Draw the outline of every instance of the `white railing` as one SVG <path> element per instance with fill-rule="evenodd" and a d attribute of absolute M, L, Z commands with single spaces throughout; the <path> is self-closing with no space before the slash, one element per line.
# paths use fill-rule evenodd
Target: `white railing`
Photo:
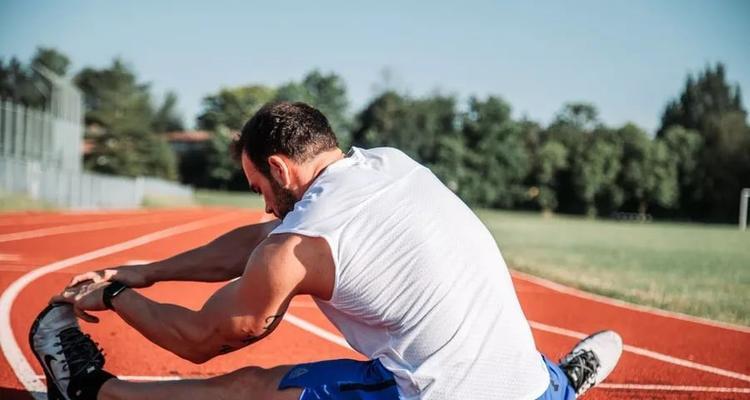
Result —
<path fill-rule="evenodd" d="M 46 111 L 29 108 L 7 101 L 0 101 L 0 156 L 27 159 L 39 160 L 48 165 L 54 165 L 67 170 L 81 170 L 81 151 L 83 131 L 82 123 L 63 118 Z"/>
<path fill-rule="evenodd" d="M 748 209 L 748 199 L 750 199 L 750 188 L 744 188 L 741 190 L 740 197 L 739 224 L 739 228 L 742 232 L 747 229 Z"/>
<path fill-rule="evenodd" d="M 193 191 L 191 187 L 155 178 L 145 177 L 133 178 L 100 174 L 82 171 L 65 170 L 36 160 L 25 160 L 0 155 L 0 191 L 25 194 L 33 199 L 48 202 L 58 206 L 76 209 L 123 208 L 140 207 L 147 196 L 193 198 Z"/>

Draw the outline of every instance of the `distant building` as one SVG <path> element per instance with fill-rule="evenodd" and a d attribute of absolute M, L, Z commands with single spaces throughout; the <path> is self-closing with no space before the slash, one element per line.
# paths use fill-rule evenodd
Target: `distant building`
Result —
<path fill-rule="evenodd" d="M 193 151 L 199 151 L 208 147 L 211 137 L 211 133 L 207 131 L 183 131 L 179 132 L 169 132 L 165 134 L 165 136 L 175 154 L 176 154 L 178 158 L 187 153 Z"/>

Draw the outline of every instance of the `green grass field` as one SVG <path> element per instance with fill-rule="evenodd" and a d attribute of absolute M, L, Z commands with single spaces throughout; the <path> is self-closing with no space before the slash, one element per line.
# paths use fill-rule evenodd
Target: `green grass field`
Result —
<path fill-rule="evenodd" d="M 545 218 L 536 213 L 502 212 L 481 210 L 479 214 L 495 236 L 509 265 L 513 268 L 598 294 L 683 313 L 746 325 L 750 325 L 750 232 L 740 232 L 736 227 L 725 225 L 662 223 L 643 224 L 560 216 Z"/>
<path fill-rule="evenodd" d="M 0 212 L 5 212 L 49 210 L 56 209 L 53 205 L 46 203 L 42 201 L 34 200 L 27 196 L 13 193 L 6 193 L 0 190 Z"/>
<path fill-rule="evenodd" d="M 205 206 L 224 206 L 244 208 L 249 208 L 264 209 L 264 204 L 263 199 L 259 196 L 249 191 L 243 192 L 230 192 L 210 190 L 200 189 L 196 189 L 195 194 L 195 203 Z"/>

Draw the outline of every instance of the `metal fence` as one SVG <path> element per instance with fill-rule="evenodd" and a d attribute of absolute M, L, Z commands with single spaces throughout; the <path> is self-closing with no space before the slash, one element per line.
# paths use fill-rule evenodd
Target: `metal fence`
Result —
<path fill-rule="evenodd" d="M 155 178 L 139 177 L 135 178 L 114 176 L 81 171 L 64 170 L 35 160 L 26 160 L 0 156 L 0 190 L 15 193 L 21 193 L 30 197 L 64 207 L 78 209 L 109 208 L 130 208 L 140 206 L 146 196 L 193 198 L 193 188 Z"/>
<path fill-rule="evenodd" d="M 83 129 L 81 123 L 59 117 L 49 112 L 32 109 L 7 101 L 1 101 L 0 106 L 0 156 L 27 159 L 38 160 L 48 165 L 53 165 L 62 169 L 76 171 L 81 169 L 81 145 Z"/>
<path fill-rule="evenodd" d="M 31 109 L 9 101 L 0 100 L 0 192 L 20 193 L 59 206 L 73 208 L 124 208 L 139 207 L 146 196 L 193 198 L 193 188 L 157 178 L 141 177 L 134 178 L 106 175 L 82 171 L 83 109 L 83 95 L 71 81 L 55 74 L 43 67 L 36 67 L 36 71 L 44 81 L 43 90 L 47 97 L 46 110 Z"/>

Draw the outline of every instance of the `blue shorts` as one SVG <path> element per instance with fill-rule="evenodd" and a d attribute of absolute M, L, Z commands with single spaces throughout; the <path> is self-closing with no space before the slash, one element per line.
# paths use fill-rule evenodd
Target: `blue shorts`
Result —
<path fill-rule="evenodd" d="M 304 389 L 299 400 L 395 400 L 400 398 L 393 375 L 377 360 L 361 361 L 342 359 L 310 363 L 297 365 L 288 371 L 279 384 L 278 389 L 297 388 Z M 575 400 L 575 393 L 563 371 L 554 363 L 542 356 L 550 375 L 550 384 L 539 400 Z"/>
<path fill-rule="evenodd" d="M 299 400 L 319 400 L 323 399 L 342 400 L 396 400 L 400 398 L 393 375 L 377 360 L 363 361 L 341 359 L 303 364 L 297 365 L 288 371 L 279 384 L 279 389 L 296 388 L 304 389 Z"/>
<path fill-rule="evenodd" d="M 542 356 L 550 376 L 550 383 L 547 389 L 538 400 L 575 400 L 576 398 L 574 389 L 570 384 L 568 378 L 558 365 L 558 364 L 551 361 L 543 355 Z"/>

